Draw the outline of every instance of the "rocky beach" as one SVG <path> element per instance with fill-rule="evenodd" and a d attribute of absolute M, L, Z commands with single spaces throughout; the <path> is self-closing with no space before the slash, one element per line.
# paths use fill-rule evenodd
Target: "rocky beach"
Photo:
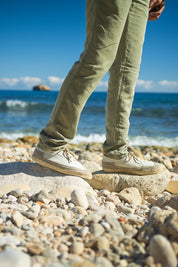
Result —
<path fill-rule="evenodd" d="M 143 176 L 104 173 L 101 169 L 102 153 L 102 143 L 90 143 L 70 144 L 69 148 L 83 165 L 93 172 L 93 180 L 87 180 L 77 177 L 64 175 L 40 166 L 32 161 L 32 154 L 38 142 L 36 136 L 27 136 L 16 140 L 0 139 L 0 266 L 5 267 L 105 267 L 134 267 L 139 266 L 162 267 L 176 267 L 178 254 L 178 164 L 178 149 L 159 146 L 142 146 L 129 148 L 131 152 L 143 159 L 151 160 L 162 163 L 165 167 L 164 171 L 158 174 Z"/>

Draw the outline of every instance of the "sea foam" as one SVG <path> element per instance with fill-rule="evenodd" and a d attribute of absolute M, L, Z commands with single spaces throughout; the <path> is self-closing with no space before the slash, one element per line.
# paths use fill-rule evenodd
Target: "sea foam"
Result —
<path fill-rule="evenodd" d="M 134 146 L 157 146 L 174 147 L 178 147 L 178 137 L 170 138 L 166 138 L 159 136 L 155 137 L 141 136 L 129 136 L 129 145 Z M 77 134 L 71 142 L 72 143 L 76 144 L 83 143 L 87 143 L 94 142 L 103 143 L 105 140 L 105 134 L 90 134 L 89 136 L 85 136 L 78 134 Z M 0 134 L 0 138 L 6 138 L 10 140 L 15 140 L 24 136 L 29 135 L 39 136 L 39 133 L 33 132 L 23 132 L 15 132 L 11 133 L 7 132 L 1 132 Z"/>

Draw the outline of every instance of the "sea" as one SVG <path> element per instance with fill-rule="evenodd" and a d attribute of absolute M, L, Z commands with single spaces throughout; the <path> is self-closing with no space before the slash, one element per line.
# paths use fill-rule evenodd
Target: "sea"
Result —
<path fill-rule="evenodd" d="M 143 145 L 150 146 L 154 145 L 172 147 L 178 146 L 178 93 L 136 93 L 134 99 L 133 106 L 130 118 L 130 127 L 128 139 L 129 139 L 130 145 L 137 146 Z M 50 117 L 50 115 L 58 95 L 58 91 L 51 91 L 47 92 L 41 91 L 17 90 L 0 90 L 0 138 L 16 139 L 23 136 L 32 135 L 39 136 L 39 132 L 45 127 Z M 82 112 L 80 119 L 76 136 L 72 141 L 73 143 L 88 142 L 105 142 L 105 126 L 106 100 L 107 92 L 94 92 L 88 100 Z"/>

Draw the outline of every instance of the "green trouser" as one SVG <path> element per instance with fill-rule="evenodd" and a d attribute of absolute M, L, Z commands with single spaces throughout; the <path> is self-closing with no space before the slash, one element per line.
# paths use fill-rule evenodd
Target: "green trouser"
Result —
<path fill-rule="evenodd" d="M 103 76 L 109 70 L 110 76 L 108 90 L 106 110 L 106 140 L 103 146 L 103 150 L 105 155 L 112 158 L 122 158 L 127 152 L 128 143 L 127 139 L 129 127 L 129 118 L 132 105 L 136 81 L 138 76 L 146 25 L 148 16 L 148 12 L 149 0 L 87 0 L 86 5 L 86 39 L 84 52 L 81 55 L 79 61 L 75 63 L 64 81 L 60 91 L 50 119 L 46 127 L 41 131 L 40 135 L 39 148 L 46 150 L 56 149 L 72 140 L 75 135 L 80 115 L 83 108 L 89 96 L 92 93 Z"/>

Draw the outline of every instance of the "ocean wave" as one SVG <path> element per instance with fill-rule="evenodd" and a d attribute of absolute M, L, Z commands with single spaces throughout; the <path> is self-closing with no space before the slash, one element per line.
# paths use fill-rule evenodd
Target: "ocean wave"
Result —
<path fill-rule="evenodd" d="M 30 133 L 29 131 L 28 134 L 25 132 L 16 132 L 12 133 L 4 132 L 1 133 L 0 134 L 0 138 L 4 138 L 10 140 L 18 140 L 16 139 L 21 138 L 28 135 L 31 136 L 37 136 L 37 137 L 40 135 L 33 132 Z"/>
<path fill-rule="evenodd" d="M 138 136 L 129 136 L 129 145 L 134 146 L 157 146 L 174 147 L 178 147 L 178 137 L 170 138 L 163 137 L 157 136 L 158 137 Z M 87 143 L 94 142 L 103 143 L 105 140 L 105 134 L 90 134 L 89 136 L 85 136 L 78 134 L 77 134 L 71 142 L 72 143 L 76 144 L 83 143 Z M 14 133 L 4 132 L 0 133 L 0 138 L 6 138 L 10 140 L 15 140 L 19 138 L 21 138 L 27 135 L 32 135 L 38 137 L 39 135 L 39 133 L 32 132 L 28 132 L 28 133 L 24 131 L 25 132 L 12 132 Z"/>
<path fill-rule="evenodd" d="M 26 111 L 28 112 L 38 110 L 46 111 L 51 110 L 53 105 L 45 103 L 23 101 L 19 100 L 6 100 L 2 101 L 4 100 L 0 101 L 0 110 L 1 112 L 12 111 Z"/>
<path fill-rule="evenodd" d="M 160 146 L 173 147 L 177 147 L 178 145 L 178 137 L 170 138 L 166 138 L 158 136 L 157 137 L 139 136 L 129 136 L 129 145 L 134 146 Z M 82 142 L 96 142 L 103 143 L 105 140 L 105 134 L 100 134 L 102 135 L 96 134 L 91 134 L 88 136 L 76 135 L 76 136 L 72 141 L 72 143 L 74 143 L 78 144 Z"/>
<path fill-rule="evenodd" d="M 84 142 L 97 142 L 101 143 L 99 142 L 103 143 L 104 142 L 106 137 L 105 138 L 105 134 L 90 134 L 89 136 L 85 136 L 81 135 L 77 134 L 79 135 L 76 135 L 72 141 L 72 143 L 78 144 Z"/>

